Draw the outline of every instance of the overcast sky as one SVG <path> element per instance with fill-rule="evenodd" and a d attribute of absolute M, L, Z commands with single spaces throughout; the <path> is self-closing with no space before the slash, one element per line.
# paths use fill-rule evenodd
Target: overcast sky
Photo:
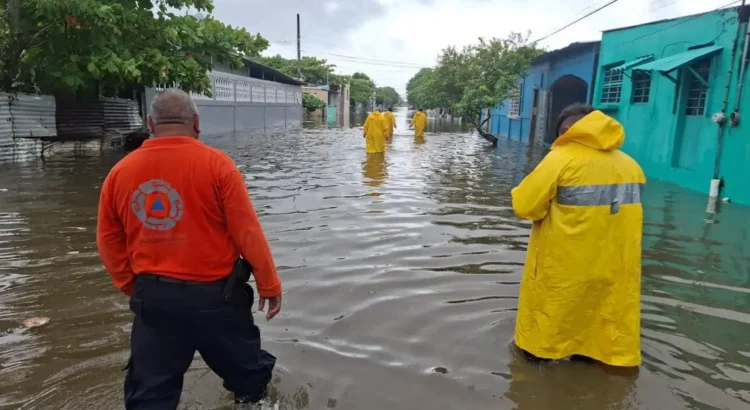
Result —
<path fill-rule="evenodd" d="M 252 33 L 260 33 L 272 43 L 266 55 L 279 54 L 288 58 L 296 58 L 296 13 L 301 15 L 302 55 L 324 58 L 335 64 L 339 73 L 346 74 L 361 71 L 371 76 L 379 86 L 392 86 L 404 96 L 406 82 L 420 67 L 433 66 L 441 49 L 449 45 L 463 46 L 475 42 L 478 37 L 502 37 L 511 31 L 531 31 L 534 39 L 542 37 L 612 0 L 543 0 L 533 1 L 511 0 L 222 0 L 215 0 L 214 17 L 234 26 L 242 26 Z M 542 42 L 542 46 L 549 50 L 563 47 L 572 42 L 598 40 L 603 30 L 712 10 L 727 4 L 732 0 L 620 0 L 605 9 Z"/>

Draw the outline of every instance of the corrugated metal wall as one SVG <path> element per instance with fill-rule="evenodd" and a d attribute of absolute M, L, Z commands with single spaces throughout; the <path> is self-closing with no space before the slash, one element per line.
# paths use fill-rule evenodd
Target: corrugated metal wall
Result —
<path fill-rule="evenodd" d="M 45 95 L 0 93 L 0 161 L 16 161 L 41 156 L 42 143 L 41 138 L 54 138 L 57 134 L 55 119 L 56 106 L 54 97 Z"/>
<path fill-rule="evenodd" d="M 138 101 L 126 99 L 105 98 L 101 97 L 96 100 L 82 102 L 58 96 L 57 113 L 57 123 L 58 135 L 62 140 L 71 141 L 94 139 L 122 136 L 135 132 L 141 129 L 143 125 Z"/>

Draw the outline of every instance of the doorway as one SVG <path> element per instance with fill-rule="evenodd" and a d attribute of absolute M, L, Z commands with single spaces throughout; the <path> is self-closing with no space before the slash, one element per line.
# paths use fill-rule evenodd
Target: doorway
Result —
<path fill-rule="evenodd" d="M 556 127 L 557 119 L 563 110 L 570 105 L 577 103 L 586 103 L 588 99 L 588 84 L 582 79 L 573 75 L 564 75 L 556 80 L 550 88 L 550 103 L 549 118 L 547 127 L 547 131 L 544 142 L 550 144 L 554 142 L 557 137 L 557 132 Z"/>

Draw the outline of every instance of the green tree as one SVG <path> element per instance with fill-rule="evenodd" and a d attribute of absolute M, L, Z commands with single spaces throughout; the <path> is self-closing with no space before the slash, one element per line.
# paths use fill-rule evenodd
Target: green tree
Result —
<path fill-rule="evenodd" d="M 518 33 L 511 33 L 506 39 L 494 39 L 487 41 L 481 38 L 478 44 L 474 45 L 469 48 L 465 64 L 466 73 L 462 97 L 453 107 L 457 113 L 467 118 L 478 127 L 482 110 L 487 107 L 491 107 L 510 97 L 511 93 L 518 85 L 518 80 L 529 67 L 532 60 L 544 51 L 528 43 L 529 34 L 525 35 Z"/>
<path fill-rule="evenodd" d="M 255 57 L 268 47 L 268 42 L 258 34 L 253 36 L 244 29 L 228 26 L 212 17 L 213 0 L 5 0 L 6 11 L 0 17 L 0 86 L 6 90 L 30 91 L 38 87 L 76 91 L 86 88 L 105 94 L 115 94 L 124 87 L 175 83 L 185 90 L 210 93 L 210 82 L 206 74 L 216 62 L 239 66 L 243 57 Z M 185 14 L 186 9 L 204 13 L 208 17 L 200 18 Z"/>
<path fill-rule="evenodd" d="M 401 97 L 395 89 L 391 87 L 378 87 L 376 90 L 376 103 L 387 107 L 399 104 L 401 101 Z"/>
<path fill-rule="evenodd" d="M 312 84 L 320 85 L 325 84 L 343 84 L 347 82 L 347 77 L 334 74 L 335 65 L 329 63 L 324 59 L 319 59 L 315 57 L 302 57 L 301 64 L 302 81 Z M 279 55 L 271 57 L 262 57 L 256 58 L 256 61 L 276 69 L 288 75 L 296 78 L 298 75 L 298 64 L 296 59 L 286 59 Z"/>
<path fill-rule="evenodd" d="M 376 89 L 375 83 L 367 76 L 361 73 L 355 73 L 352 77 L 351 83 L 350 100 L 352 105 L 356 103 L 368 104 L 370 101 Z"/>
<path fill-rule="evenodd" d="M 429 109 L 430 108 L 436 108 L 431 91 L 435 88 L 433 83 L 434 71 L 432 68 L 423 68 L 412 77 L 407 84 L 407 102 L 411 105 L 421 108 Z"/>
<path fill-rule="evenodd" d="M 433 69 L 422 69 L 407 83 L 408 103 L 425 108 L 446 108 L 466 118 L 478 127 L 482 109 L 493 106 L 509 97 L 519 78 L 530 65 L 533 58 L 542 53 L 534 44 L 528 44 L 528 34 L 512 33 L 505 39 L 494 38 L 487 40 L 480 38 L 478 43 L 465 47 L 460 51 L 453 47 L 447 47 L 441 53 L 438 59 L 438 65 Z"/>
<path fill-rule="evenodd" d="M 302 100 L 302 105 L 305 110 L 309 112 L 313 112 L 317 110 L 326 108 L 326 103 L 315 95 L 308 93 L 304 93 Z"/>

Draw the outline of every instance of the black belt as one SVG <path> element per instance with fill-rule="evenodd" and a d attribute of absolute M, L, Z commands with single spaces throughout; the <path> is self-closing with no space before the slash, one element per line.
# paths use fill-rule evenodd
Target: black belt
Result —
<path fill-rule="evenodd" d="M 154 281 L 162 282 L 167 283 L 187 285 L 211 285 L 224 284 L 229 280 L 229 275 L 218 280 L 214 281 L 206 282 L 185 280 L 177 279 L 155 274 L 147 273 L 137 275 L 137 278 Z"/>

